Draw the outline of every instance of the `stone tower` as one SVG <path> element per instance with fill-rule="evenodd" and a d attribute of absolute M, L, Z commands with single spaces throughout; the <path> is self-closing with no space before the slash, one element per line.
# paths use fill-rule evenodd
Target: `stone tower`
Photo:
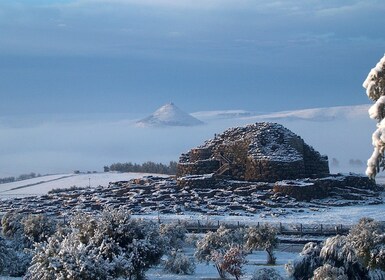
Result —
<path fill-rule="evenodd" d="M 292 132 L 288 129 L 279 124 L 263 122 L 241 127 L 231 128 L 216 136 L 212 139 L 208 140 L 202 145 L 189 151 L 188 153 L 181 155 L 178 167 L 177 177 L 182 177 L 194 175 L 212 174 L 217 177 L 225 176 L 230 179 L 237 180 L 257 181 L 274 182 L 280 180 L 305 178 L 308 177 L 322 177 L 329 174 L 328 160 L 326 156 L 322 156 L 310 146 L 305 143 L 303 139 Z"/>

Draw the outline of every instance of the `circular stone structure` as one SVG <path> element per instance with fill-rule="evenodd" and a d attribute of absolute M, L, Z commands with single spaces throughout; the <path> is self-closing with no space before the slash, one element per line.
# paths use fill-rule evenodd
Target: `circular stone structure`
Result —
<path fill-rule="evenodd" d="M 202 145 L 189 151 L 185 154 L 181 155 L 178 166 L 177 177 L 181 177 L 193 175 L 213 174 L 218 177 L 223 176 L 235 180 L 275 182 L 281 180 L 305 178 L 309 177 L 314 178 L 323 177 L 329 174 L 328 160 L 326 156 L 321 156 L 321 154 L 305 143 L 303 139 L 285 127 L 277 123 L 261 122 L 242 127 L 231 128 L 207 141 Z"/>

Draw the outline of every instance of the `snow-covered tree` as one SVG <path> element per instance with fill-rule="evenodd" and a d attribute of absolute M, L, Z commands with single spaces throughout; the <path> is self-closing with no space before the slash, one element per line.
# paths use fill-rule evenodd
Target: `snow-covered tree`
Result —
<path fill-rule="evenodd" d="M 369 111 L 370 118 L 377 120 L 377 127 L 376 131 L 372 134 L 372 143 L 374 147 L 374 150 L 371 157 L 368 159 L 366 173 L 370 178 L 374 179 L 377 174 L 380 170 L 380 167 L 384 169 L 385 165 L 384 153 L 385 151 L 385 107 L 385 55 L 369 73 L 366 79 L 363 84 L 363 86 L 366 90 L 366 93 L 371 100 L 375 102 L 371 107 Z"/>
<path fill-rule="evenodd" d="M 53 235 L 56 229 L 56 221 L 46 215 L 42 214 L 30 214 L 23 218 L 21 221 L 23 228 L 23 232 L 26 237 L 32 242 L 39 242 L 46 241 L 49 236 Z"/>
<path fill-rule="evenodd" d="M 20 213 L 14 212 L 7 212 L 2 218 L 2 233 L 4 237 L 13 239 L 18 238 L 23 236 L 23 226 L 21 222 L 24 216 Z"/>
<path fill-rule="evenodd" d="M 52 219 L 43 214 L 31 214 L 27 215 L 15 212 L 7 212 L 2 219 L 2 232 L 5 237 L 11 239 L 16 243 L 17 243 L 20 249 L 28 248 L 32 248 L 34 242 L 39 242 L 44 241 L 55 232 L 56 228 L 56 222 Z"/>
<path fill-rule="evenodd" d="M 160 227 L 160 234 L 164 237 L 166 246 L 170 249 L 178 249 L 182 248 L 186 238 L 186 235 L 187 231 L 185 226 L 181 224 L 175 223 L 172 223 L 168 224 L 161 224 Z"/>
<path fill-rule="evenodd" d="M 8 251 L 5 240 L 0 235 L 0 273 L 3 273 L 4 269 L 5 269 L 8 256 Z"/>
<path fill-rule="evenodd" d="M 332 266 L 328 264 L 326 264 L 322 266 L 317 268 L 314 272 L 314 277 L 313 275 L 312 280 L 349 280 L 348 276 L 346 275 L 344 270 L 342 267 L 338 268 Z"/>
<path fill-rule="evenodd" d="M 243 237 L 240 241 L 240 235 L 238 230 L 230 229 L 223 226 L 220 226 L 216 232 L 208 232 L 204 237 L 204 238 L 198 241 L 195 256 L 199 261 L 213 262 L 221 278 L 225 278 L 227 272 L 224 268 L 223 263 L 225 260 L 225 256 L 227 252 L 235 246 L 241 246 L 244 244 L 238 244 L 243 241 Z"/>
<path fill-rule="evenodd" d="M 245 254 L 241 247 L 239 246 L 233 246 L 228 250 L 227 250 L 223 256 L 224 257 L 220 257 L 221 261 L 220 265 L 222 270 L 236 278 L 236 280 L 239 280 L 240 278 L 243 274 L 242 266 L 246 263 Z"/>
<path fill-rule="evenodd" d="M 7 212 L 2 219 L 2 231 L 3 235 L 6 239 L 2 248 L 2 256 L 5 256 L 2 272 L 4 275 L 17 276 L 23 276 L 30 264 L 32 257 L 31 249 L 35 246 L 36 242 L 46 241 L 48 237 L 54 233 L 56 227 L 56 223 L 45 215 L 41 214 L 32 215 L 28 215 L 15 212 Z"/>
<path fill-rule="evenodd" d="M 107 208 L 100 215 L 94 214 L 82 213 L 73 217 L 67 230 L 59 231 L 36 248 L 32 263 L 25 278 L 30 280 L 41 279 L 116 279 L 120 277 L 131 279 L 144 279 L 144 273 L 150 266 L 158 263 L 163 253 L 163 240 L 159 233 L 158 227 L 155 223 L 132 219 L 124 209 L 117 209 Z"/>
<path fill-rule="evenodd" d="M 304 247 L 301 252 L 299 257 L 293 261 L 285 265 L 285 267 L 289 275 L 295 279 L 310 279 L 313 275 L 314 270 L 319 267 L 322 263 L 319 255 L 320 255 L 321 248 L 318 244 L 313 242 L 308 242 Z"/>
<path fill-rule="evenodd" d="M 172 273 L 179 274 L 194 274 L 196 266 L 194 261 L 195 260 L 188 257 L 184 254 L 176 251 L 174 250 L 169 254 L 167 259 L 165 262 L 164 269 Z"/>
<path fill-rule="evenodd" d="M 342 236 L 338 235 L 325 240 L 321 249 L 316 243 L 308 243 L 304 248 L 298 259 L 285 266 L 289 274 L 296 279 L 310 279 L 312 276 L 315 279 L 348 279 L 383 279 L 385 266 L 385 234 L 383 225 L 371 219 L 363 218 L 352 228 L 347 236 Z"/>
<path fill-rule="evenodd" d="M 284 279 L 275 269 L 271 268 L 263 268 L 255 271 L 252 276 L 251 280 L 282 280 Z"/>
<path fill-rule="evenodd" d="M 357 225 L 352 228 L 347 237 L 350 245 L 355 251 L 358 257 L 364 266 L 368 268 L 375 269 L 380 269 L 385 270 L 385 231 L 384 226 L 380 223 L 371 219 L 366 218 L 362 218 Z"/>
<path fill-rule="evenodd" d="M 276 259 L 274 256 L 274 248 L 276 248 L 278 244 L 277 232 L 275 228 L 268 224 L 266 224 L 256 227 L 250 227 L 247 232 L 246 248 L 251 249 L 262 249 L 266 251 L 268 256 L 267 260 L 267 264 L 275 264 Z"/>

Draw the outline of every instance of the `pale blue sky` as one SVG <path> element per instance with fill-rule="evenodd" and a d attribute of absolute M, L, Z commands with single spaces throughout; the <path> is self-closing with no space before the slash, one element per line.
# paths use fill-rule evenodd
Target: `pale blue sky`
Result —
<path fill-rule="evenodd" d="M 0 115 L 5 116 L 44 113 L 52 114 L 123 113 L 148 114 L 164 103 L 172 101 L 188 112 L 221 109 L 242 109 L 264 112 L 316 107 L 360 104 L 369 102 L 361 85 L 368 72 L 385 53 L 385 4 L 383 0 L 341 1 L 307 0 L 268 1 L 248 0 L 62 0 L 38 1 L 0 1 Z"/>

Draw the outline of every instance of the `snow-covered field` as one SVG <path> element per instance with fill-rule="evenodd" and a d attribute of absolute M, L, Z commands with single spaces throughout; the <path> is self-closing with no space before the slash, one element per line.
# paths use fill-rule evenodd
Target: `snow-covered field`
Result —
<path fill-rule="evenodd" d="M 169 220 L 198 219 L 202 221 L 211 222 L 224 221 L 228 222 L 253 224 L 257 222 L 284 223 L 293 223 L 316 224 L 320 223 L 331 224 L 351 224 L 356 223 L 362 216 L 371 217 L 377 220 L 383 220 L 383 214 L 385 210 L 385 205 L 370 205 L 366 206 L 331 207 L 329 208 L 309 209 L 306 211 L 279 217 L 255 215 L 257 216 L 223 216 L 177 215 L 161 215 L 160 220 Z M 102 185 L 107 186 L 109 182 L 129 180 L 133 178 L 139 178 L 151 174 L 135 173 L 111 173 L 71 174 L 60 174 L 47 176 L 6 184 L 0 184 L 0 197 L 4 197 L 12 195 L 17 196 L 21 196 L 25 193 L 39 195 L 47 193 L 50 189 L 57 188 L 64 188 L 74 186 L 82 187 Z M 161 279 L 164 280 L 187 280 L 218 279 L 218 274 L 213 264 L 197 263 L 196 271 L 194 275 L 175 275 L 164 271 L 162 266 L 151 268 L 146 274 L 149 280 Z M 264 263 L 266 262 L 266 253 L 262 251 L 257 251 L 247 257 L 248 262 L 244 267 L 245 276 L 241 279 L 249 280 L 255 270 L 267 267 Z M 277 261 L 277 265 L 273 266 L 282 276 L 286 275 L 284 265 L 298 256 L 298 252 L 292 252 L 289 244 L 287 248 L 283 248 L 276 253 Z M 157 220 L 158 218 L 157 212 L 152 215 L 140 216 L 138 217 Z M 385 177 L 378 177 L 377 183 L 385 183 Z M 193 252 L 192 248 L 187 249 L 187 254 L 192 256 Z M 23 278 L 10 278 L 1 278 L 2 279 L 18 280 Z"/>
<path fill-rule="evenodd" d="M 140 178 L 144 176 L 154 175 L 157 176 L 168 176 L 166 175 L 139 173 L 121 173 L 109 172 L 107 173 L 72 174 L 60 174 L 44 176 L 26 180 L 4 184 L 0 184 L 0 198 L 10 196 L 40 195 L 47 194 L 48 191 L 59 188 L 69 188 L 73 186 L 79 187 L 98 186 L 108 187 L 109 182 L 126 181 L 135 178 Z"/>
<path fill-rule="evenodd" d="M 259 222 L 281 223 L 326 224 L 354 224 L 362 217 L 370 217 L 380 221 L 384 220 L 383 214 L 385 211 L 385 204 L 378 205 L 352 206 L 338 207 L 314 208 L 306 209 L 302 212 L 298 212 L 294 214 L 288 214 L 280 216 L 265 214 L 264 213 L 251 216 L 210 216 L 186 213 L 183 215 L 161 215 L 161 219 L 166 220 L 198 220 L 208 222 L 226 221 L 226 222 L 251 224 Z M 80 187 L 95 186 L 108 186 L 109 182 L 122 181 L 126 181 L 135 178 L 139 178 L 150 175 L 161 176 L 157 174 L 135 173 L 119 173 L 109 172 L 107 173 L 75 174 L 63 174 L 44 176 L 37 178 L 5 184 L 0 184 L 0 198 L 15 197 L 30 195 L 41 195 L 46 194 L 49 190 L 57 188 L 68 188 L 74 186 Z M 148 219 L 158 220 L 158 213 L 139 216 Z M 377 177 L 377 183 L 385 184 L 385 177 Z"/>
<path fill-rule="evenodd" d="M 285 270 L 284 265 L 298 256 L 298 253 L 279 251 L 276 252 L 277 261 L 275 266 L 266 266 L 266 252 L 262 251 L 255 251 L 246 257 L 247 263 L 243 266 L 244 275 L 241 279 L 247 280 L 250 279 L 255 270 L 266 268 L 273 268 L 277 270 L 282 276 L 287 276 Z M 150 269 L 146 274 L 149 280 L 154 280 L 158 279 L 167 280 L 186 280 L 219 279 L 218 273 L 212 263 L 208 264 L 204 263 L 196 263 L 196 269 L 194 275 L 176 275 L 165 272 L 161 266 L 154 268 Z M 192 257 L 192 252 L 187 252 L 187 255 Z M 235 279 L 230 277 L 229 279 Z"/>

